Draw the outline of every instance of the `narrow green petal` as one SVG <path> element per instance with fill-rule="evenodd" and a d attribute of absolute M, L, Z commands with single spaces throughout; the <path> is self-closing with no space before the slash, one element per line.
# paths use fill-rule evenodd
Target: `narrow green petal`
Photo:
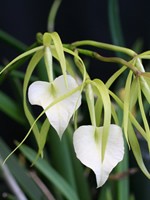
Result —
<path fill-rule="evenodd" d="M 111 105 L 111 109 L 112 117 L 116 125 L 119 124 L 119 119 L 117 118 L 119 118 L 117 114 L 116 110 L 115 106 L 116 108 L 116 105 L 112 103 Z"/>
<path fill-rule="evenodd" d="M 96 79 L 92 81 L 93 84 L 99 92 L 99 96 L 100 94 L 103 102 L 104 112 L 104 119 L 103 126 L 104 126 L 103 130 L 104 132 L 102 140 L 102 160 L 104 157 L 106 147 L 106 143 L 107 143 L 108 136 L 111 120 L 111 103 L 107 87 L 105 85 L 101 80 L 97 79 Z"/>
<path fill-rule="evenodd" d="M 50 124 L 47 118 L 46 118 L 43 124 L 42 125 L 39 136 L 38 141 L 37 140 L 39 149 L 38 151 L 38 155 L 41 155 L 43 158 L 43 150 L 46 142 L 47 136 L 50 126 Z"/>
<path fill-rule="evenodd" d="M 44 48 L 42 47 L 44 46 L 39 46 L 41 47 L 37 47 L 28 51 L 26 51 L 26 52 L 21 54 L 21 55 L 18 56 L 14 59 L 0 71 L 0 75 L 1 74 L 6 70 L 12 65 L 19 60 L 25 57 L 38 51 Z"/>
<path fill-rule="evenodd" d="M 96 121 L 96 125 L 99 126 L 101 125 L 102 120 L 102 116 L 103 104 L 101 96 L 98 96 L 95 104 L 95 109 Z"/>
<path fill-rule="evenodd" d="M 146 141 L 147 139 L 147 135 L 145 131 L 135 118 L 131 112 L 129 112 L 129 118 L 132 123 L 142 136 Z M 109 92 L 112 97 L 116 102 L 123 111 L 123 102 L 118 98 L 116 94 L 115 94 L 111 91 L 109 91 Z"/>
<path fill-rule="evenodd" d="M 123 108 L 123 123 L 124 133 L 127 141 L 128 143 L 128 131 L 127 133 L 128 126 L 129 116 L 130 100 L 130 92 L 131 82 L 133 73 L 134 72 L 130 71 L 128 76 L 127 79 L 125 87 L 125 94 Z"/>
<path fill-rule="evenodd" d="M 110 77 L 106 83 L 107 88 L 110 88 L 111 86 L 115 81 L 126 69 L 126 67 L 124 66 L 116 72 Z"/>
<path fill-rule="evenodd" d="M 78 66 L 81 73 L 82 73 L 83 79 L 83 84 L 85 81 L 87 77 L 88 79 L 88 75 L 86 69 L 86 68 L 83 61 L 82 60 L 78 55 L 78 54 L 66 48 L 64 48 L 64 52 L 69 53 L 71 55 L 75 57 L 75 59 L 77 59 L 80 64 L 80 67 Z"/>
<path fill-rule="evenodd" d="M 93 126 L 96 126 L 96 118 L 95 114 L 94 99 L 94 95 L 92 87 L 89 83 L 86 88 L 86 98 L 87 102 L 90 115 L 90 118 Z"/>
<path fill-rule="evenodd" d="M 43 55 L 43 49 L 41 50 L 36 52 L 32 58 L 30 62 L 26 71 L 25 78 L 24 76 L 23 91 L 23 104 L 25 113 L 28 120 L 31 126 L 33 125 L 31 124 L 33 124 L 35 120 L 32 115 L 27 105 L 26 97 L 27 93 L 28 84 L 30 80 L 32 74 L 35 68 L 41 59 Z M 37 126 L 35 123 L 35 126 L 33 127 L 33 131 L 36 139 L 38 136 L 39 131 Z"/>
<path fill-rule="evenodd" d="M 143 122 L 145 130 L 146 130 L 147 137 L 147 141 L 149 149 L 150 152 L 150 132 L 149 123 L 148 123 L 144 108 L 143 103 L 141 92 L 141 90 L 139 80 L 138 81 L 138 98 L 139 106 Z"/>
<path fill-rule="evenodd" d="M 149 76 L 150 73 L 143 73 L 142 76 L 139 77 L 140 81 L 141 88 L 144 95 L 149 104 L 150 104 L 150 74 Z"/>
<path fill-rule="evenodd" d="M 44 47 L 49 47 L 51 43 L 52 40 L 51 35 L 51 34 L 46 32 L 45 34 L 44 32 L 43 39 L 43 43 Z"/>
<path fill-rule="evenodd" d="M 51 37 L 53 41 L 58 57 L 59 61 L 61 66 L 62 72 L 63 73 L 66 84 L 69 84 L 67 83 L 67 79 L 66 75 L 67 77 L 66 70 L 66 62 L 64 53 L 63 46 L 61 40 L 59 36 L 56 32 L 52 32 L 54 33 L 51 33 Z"/>
<path fill-rule="evenodd" d="M 130 103 L 129 107 L 130 105 L 130 109 L 131 111 L 134 107 L 137 101 L 138 94 L 137 85 L 137 78 L 134 78 L 131 85 L 130 96 Z"/>
<path fill-rule="evenodd" d="M 31 77 L 33 71 L 40 60 L 42 58 L 43 54 L 43 46 L 42 49 L 36 52 L 33 56 L 29 64 L 24 78 L 23 89 L 23 103 L 25 114 L 31 126 L 31 127 L 26 135 L 23 139 L 17 146 L 6 158 L 4 162 L 6 162 L 7 159 L 20 147 L 27 138 L 33 129 L 33 132 L 37 142 L 38 142 L 39 130 L 37 125 L 36 124 L 37 120 L 34 119 L 27 105 L 26 97 L 28 84 Z"/>
<path fill-rule="evenodd" d="M 142 154 L 141 152 L 139 143 L 137 137 L 133 128 L 131 124 L 132 123 L 129 123 L 130 129 L 129 140 L 133 153 L 140 168 L 146 176 L 150 179 L 150 174 L 146 168 L 142 158 Z"/>

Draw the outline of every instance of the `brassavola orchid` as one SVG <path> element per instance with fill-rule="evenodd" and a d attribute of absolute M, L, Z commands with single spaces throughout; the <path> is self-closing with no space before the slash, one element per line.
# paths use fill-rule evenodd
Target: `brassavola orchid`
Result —
<path fill-rule="evenodd" d="M 111 110 L 110 104 L 110 100 L 107 88 L 103 86 L 102 82 L 90 81 L 90 84 L 87 84 L 86 91 L 86 98 L 88 105 L 92 125 L 84 125 L 75 130 L 73 138 L 73 143 L 77 158 L 86 166 L 93 170 L 96 176 L 97 187 L 101 187 L 105 183 L 108 178 L 110 173 L 115 166 L 123 159 L 124 153 L 124 146 L 122 130 L 118 125 L 110 124 L 109 119 L 111 116 L 109 112 L 107 116 L 108 119 L 105 118 L 104 122 L 105 126 L 98 127 L 96 123 L 95 106 L 95 97 L 92 85 L 98 88 L 99 92 L 96 93 L 99 95 L 101 90 L 100 87 L 103 88 L 103 92 L 106 94 L 101 98 L 105 100 L 104 107 L 105 111 L 107 106 Z M 105 128 L 108 126 L 108 129 Z M 104 146 L 105 143 L 105 148 Z"/>
<path fill-rule="evenodd" d="M 139 144 L 135 130 L 139 132 L 145 140 L 150 150 L 150 131 L 147 116 L 148 111 L 145 109 L 145 105 L 149 106 L 150 100 L 150 73 L 145 71 L 142 63 L 142 59 L 149 59 L 150 55 L 149 51 L 138 55 L 130 49 L 93 41 L 86 40 L 63 45 L 58 35 L 55 31 L 54 33 L 46 33 L 40 37 L 41 45 L 22 54 L 9 63 L 0 73 L 0 74 L 6 70 L 17 61 L 29 55 L 34 54 L 27 68 L 24 80 L 23 91 L 24 106 L 25 114 L 31 126 L 31 127 L 24 139 L 6 159 L 24 142 L 32 130 L 36 138 L 40 154 L 42 155 L 42 151 L 46 142 L 46 138 L 49 131 L 49 122 L 61 139 L 63 134 L 76 110 L 81 106 L 81 93 L 85 93 L 85 97 L 88 107 L 91 123 L 90 125 L 82 125 L 75 129 L 73 135 L 73 145 L 77 157 L 84 165 L 92 170 L 96 176 L 97 187 L 101 187 L 105 183 L 114 167 L 124 158 L 124 142 L 122 130 L 123 129 L 126 141 L 130 145 L 138 164 L 146 176 L 150 179 L 150 175 L 144 164 Z M 107 62 L 114 62 L 122 64 L 122 68 L 112 75 L 105 85 L 100 79 L 91 80 L 86 70 L 84 63 L 78 54 L 81 54 Z M 85 46 L 91 45 L 99 48 L 121 52 L 125 53 L 133 59 L 129 61 L 116 57 L 110 58 L 104 57 L 99 54 L 88 49 L 77 48 L 82 45 Z M 130 69 L 125 84 L 125 95 L 122 100 L 115 92 L 111 91 L 111 86 L 117 79 L 127 68 Z M 36 66 L 43 57 L 48 77 L 48 81 L 35 81 L 28 87 L 33 72 Z M 28 99 L 30 104 L 40 106 L 44 109 L 35 120 L 26 103 L 27 90 L 28 88 Z M 76 69 L 71 65 L 66 62 L 67 59 L 65 54 L 69 54 L 74 57 L 74 62 L 75 66 L 82 76 L 82 82 L 78 84 L 75 79 Z M 62 74 L 54 79 L 54 75 L 53 62 L 52 58 L 55 58 L 60 65 Z M 132 110 L 138 106 L 143 124 L 142 126 L 136 119 L 136 113 L 132 114 Z M 36 124 L 39 119 L 45 113 L 47 118 L 41 126 Z M 118 112 L 117 107 L 123 111 L 122 116 L 122 123 Z M 122 125 L 122 129 L 118 126 L 119 120 Z M 143 96 L 146 103 L 144 106 Z"/>
<path fill-rule="evenodd" d="M 77 83 L 73 77 L 69 75 L 67 75 L 67 86 L 64 79 L 64 75 L 57 77 L 53 82 L 37 81 L 31 84 L 28 91 L 29 102 L 33 105 L 37 105 L 42 106 L 44 110 L 47 110 L 45 112 L 50 123 L 54 128 L 58 134 L 60 138 L 62 137 L 63 133 L 67 127 L 71 118 L 74 113 L 79 107 L 81 103 L 81 95 L 79 90 L 72 94 L 68 97 L 63 99 L 59 102 L 47 109 L 48 106 L 56 99 L 61 97 L 72 90 L 78 87 Z"/>
<path fill-rule="evenodd" d="M 93 170 L 96 176 L 97 187 L 101 187 L 106 181 L 108 178 L 110 173 L 115 166 L 123 159 L 124 153 L 124 148 L 122 131 L 120 127 L 112 124 L 110 127 L 107 143 L 104 158 L 102 161 L 102 145 L 103 127 L 95 127 L 90 125 L 88 126 L 82 126 L 77 129 L 74 134 L 73 141 L 75 151 L 78 159 L 85 165 Z"/>

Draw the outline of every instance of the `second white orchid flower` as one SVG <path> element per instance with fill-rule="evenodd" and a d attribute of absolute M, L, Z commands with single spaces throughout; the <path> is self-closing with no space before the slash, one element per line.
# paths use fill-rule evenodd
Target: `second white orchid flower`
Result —
<path fill-rule="evenodd" d="M 68 85 L 66 85 L 66 83 L 63 75 L 55 79 L 52 83 L 43 81 L 37 81 L 31 84 L 29 88 L 28 93 L 29 102 L 33 105 L 38 105 L 44 107 L 42 108 L 47 110 L 45 112 L 50 123 L 56 131 L 58 134 L 60 138 L 61 138 L 64 132 L 67 127 L 70 120 L 76 109 L 77 110 L 78 109 L 81 103 L 81 94 L 79 90 L 69 96 L 69 97 L 65 98 L 59 102 L 47 109 L 48 106 L 54 101 L 58 98 L 66 94 L 79 86 L 73 77 L 69 75 L 67 75 L 67 81 Z"/>
<path fill-rule="evenodd" d="M 124 153 L 124 147 L 123 136 L 121 128 L 119 126 L 111 124 L 110 127 L 104 158 L 102 161 L 102 145 L 103 127 L 95 127 L 90 125 L 88 126 L 82 126 L 80 127 L 75 131 L 73 139 L 74 147 L 76 154 L 77 158 L 86 166 L 92 169 L 94 172 L 96 176 L 97 187 L 99 187 L 103 185 L 106 181 L 107 180 L 110 173 L 115 166 L 123 159 Z"/>

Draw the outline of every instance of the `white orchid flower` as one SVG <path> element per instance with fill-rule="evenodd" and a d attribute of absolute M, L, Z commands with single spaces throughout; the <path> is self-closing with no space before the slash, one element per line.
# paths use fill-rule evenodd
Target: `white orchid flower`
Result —
<path fill-rule="evenodd" d="M 54 101 L 58 98 L 66 94 L 74 89 L 78 87 L 78 85 L 72 76 L 68 75 L 67 76 L 67 81 L 68 85 L 66 85 L 66 83 L 63 75 L 55 79 L 52 83 L 48 82 L 41 81 L 37 81 L 33 83 L 29 86 L 28 94 L 29 102 L 33 105 L 37 105 L 42 106 L 44 110 L 45 109 Z M 68 97 L 57 103 L 51 107 L 46 110 L 46 112 L 45 112 L 50 123 L 56 131 L 61 139 L 63 133 L 67 127 L 70 120 L 73 114 L 79 107 L 81 103 L 81 96 L 80 91 L 76 91 L 76 92 L 72 94 Z"/>
<path fill-rule="evenodd" d="M 102 141 L 103 127 L 95 127 L 90 125 L 88 126 L 82 126 L 77 129 L 74 134 L 73 139 L 74 148 L 76 153 L 77 158 L 85 165 L 93 170 L 96 176 L 97 187 L 101 187 L 106 181 L 107 180 L 110 173 L 115 166 L 123 159 L 124 153 L 124 144 L 123 140 L 122 131 L 120 127 L 116 125 L 111 124 L 107 142 L 107 144 L 105 152 L 103 162 L 102 159 Z"/>

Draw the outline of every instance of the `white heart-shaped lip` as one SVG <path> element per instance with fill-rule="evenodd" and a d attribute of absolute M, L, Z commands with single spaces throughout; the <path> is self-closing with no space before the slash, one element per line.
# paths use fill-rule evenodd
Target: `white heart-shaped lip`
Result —
<path fill-rule="evenodd" d="M 33 83 L 29 86 L 28 93 L 29 102 L 33 105 L 37 105 L 42 106 L 44 110 L 45 109 L 54 101 L 58 98 L 78 87 L 78 85 L 73 77 L 69 75 L 67 75 L 67 81 L 68 85 L 66 87 L 66 83 L 63 75 L 55 79 L 52 83 L 48 82 L 41 81 L 37 81 Z M 46 112 L 47 117 L 50 123 L 54 128 L 58 134 L 60 138 L 61 138 L 64 132 L 67 127 L 70 120 L 76 109 L 77 110 L 81 104 L 81 93 L 82 92 L 78 91 L 68 97 L 59 102 L 48 109 Z"/>
<path fill-rule="evenodd" d="M 123 159 L 124 153 L 124 144 L 122 130 L 119 126 L 111 124 L 110 127 L 104 158 L 103 162 L 102 159 L 102 141 L 103 127 L 86 126 L 82 126 L 77 129 L 74 134 L 73 139 L 74 148 L 76 153 L 77 158 L 85 165 L 93 170 L 96 176 L 97 187 L 101 187 L 106 181 L 107 180 L 110 173 L 115 166 Z M 95 133 L 100 135 L 97 137 L 95 137 Z"/>

